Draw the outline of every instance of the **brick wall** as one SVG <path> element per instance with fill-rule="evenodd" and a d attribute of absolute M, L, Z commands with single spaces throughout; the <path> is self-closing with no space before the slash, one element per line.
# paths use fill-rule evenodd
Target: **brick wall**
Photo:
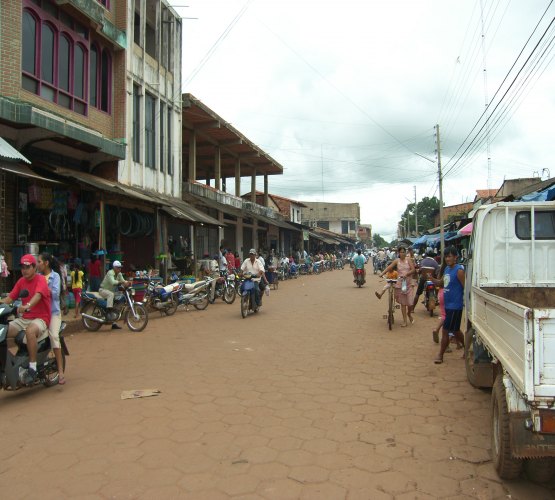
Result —
<path fill-rule="evenodd" d="M 113 72 L 112 113 L 108 114 L 90 106 L 87 117 L 69 110 L 43 99 L 37 95 L 22 89 L 21 84 L 21 27 L 22 5 L 21 0 L 0 0 L 0 95 L 27 102 L 39 108 L 75 122 L 99 132 L 109 139 L 125 138 L 125 107 L 126 103 L 125 78 L 125 50 L 120 50 L 113 52 Z M 112 4 L 109 18 L 120 18 L 120 11 L 125 19 L 127 0 L 112 0 Z"/>

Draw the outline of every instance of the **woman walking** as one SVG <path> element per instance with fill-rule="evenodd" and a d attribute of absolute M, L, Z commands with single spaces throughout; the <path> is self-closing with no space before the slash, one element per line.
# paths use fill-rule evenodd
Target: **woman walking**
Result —
<path fill-rule="evenodd" d="M 398 274 L 398 279 L 395 285 L 395 299 L 401 306 L 403 321 L 402 327 L 408 326 L 407 317 L 410 324 L 414 323 L 410 308 L 413 304 L 415 291 L 414 281 L 415 269 L 414 264 L 407 256 L 406 248 L 400 246 L 398 249 L 398 257 L 379 275 L 382 277 L 393 270 L 397 270 Z"/>
<path fill-rule="evenodd" d="M 44 252 L 39 255 L 37 261 L 37 266 L 40 273 L 44 275 L 51 293 L 51 318 L 49 326 L 49 335 L 51 344 L 55 357 L 58 369 L 59 378 L 58 379 L 58 384 L 63 385 L 65 384 L 64 370 L 61 352 L 61 345 L 59 335 L 61 324 L 60 294 L 62 289 L 61 278 L 61 272 L 59 263 L 51 254 Z"/>

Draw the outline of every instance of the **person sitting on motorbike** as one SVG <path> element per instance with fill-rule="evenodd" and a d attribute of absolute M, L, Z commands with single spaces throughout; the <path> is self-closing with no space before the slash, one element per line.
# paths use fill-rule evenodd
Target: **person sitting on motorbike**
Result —
<path fill-rule="evenodd" d="M 122 265 L 120 261 L 115 260 L 112 265 L 112 269 L 107 272 L 101 284 L 100 283 L 99 293 L 107 302 L 107 318 L 113 311 L 114 292 L 120 284 L 126 287 L 130 286 L 130 282 L 125 280 L 121 272 Z M 114 322 L 112 325 L 112 329 L 121 329 L 121 327 Z"/>
<path fill-rule="evenodd" d="M 437 274 L 440 267 L 439 265 L 433 257 L 433 251 L 428 251 L 425 258 L 421 260 L 420 265 L 420 276 L 418 285 L 416 293 L 412 307 L 410 312 L 413 312 L 418 302 L 420 295 L 423 293 L 426 283 L 430 276 L 433 277 L 437 277 Z"/>
<path fill-rule="evenodd" d="M 58 384 L 63 386 L 65 383 L 63 360 L 61 351 L 60 332 L 62 321 L 60 297 L 63 292 L 62 288 L 60 264 L 54 256 L 46 252 L 42 252 L 38 257 L 37 267 L 40 273 L 45 277 L 51 293 L 51 318 L 49 326 L 49 334 L 51 346 L 56 360 L 59 375 Z"/>
<path fill-rule="evenodd" d="M 253 277 L 253 281 L 257 282 L 257 285 L 253 287 L 254 296 L 255 302 L 259 308 L 261 305 L 261 294 L 260 285 L 261 279 L 264 274 L 264 268 L 261 262 L 256 256 L 256 251 L 253 247 L 249 252 L 249 258 L 245 259 L 245 260 L 241 266 L 242 273 L 250 273 Z"/>
<path fill-rule="evenodd" d="M 25 338 L 29 355 L 29 369 L 23 374 L 22 381 L 25 385 L 33 385 L 37 377 L 37 357 L 38 341 L 42 340 L 48 336 L 48 328 L 51 318 L 51 293 L 44 277 L 36 272 L 37 264 L 36 258 L 31 254 L 22 255 L 20 260 L 22 277 L 16 283 L 9 295 L 0 302 L 10 305 L 21 296 L 21 292 L 25 290 L 29 293 L 22 301 L 22 305 L 17 308 L 18 317 L 9 323 L 8 338 L 15 338 L 20 331 L 25 330 Z"/>
<path fill-rule="evenodd" d="M 366 260 L 362 254 L 361 250 L 359 249 L 358 248 L 357 253 L 353 259 L 353 274 L 354 280 L 353 280 L 356 284 L 356 278 L 357 270 L 361 269 L 363 272 L 363 283 L 365 283 L 366 274 L 365 265 Z"/>

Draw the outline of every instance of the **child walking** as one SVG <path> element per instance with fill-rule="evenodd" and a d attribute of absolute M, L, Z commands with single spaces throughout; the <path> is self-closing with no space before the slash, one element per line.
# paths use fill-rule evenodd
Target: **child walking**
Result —
<path fill-rule="evenodd" d="M 84 273 L 81 269 L 78 263 L 74 263 L 73 268 L 70 274 L 71 280 L 71 286 L 72 290 L 75 300 L 74 317 L 77 318 L 79 313 L 79 309 L 81 300 L 81 296 L 83 285 L 83 279 Z"/>

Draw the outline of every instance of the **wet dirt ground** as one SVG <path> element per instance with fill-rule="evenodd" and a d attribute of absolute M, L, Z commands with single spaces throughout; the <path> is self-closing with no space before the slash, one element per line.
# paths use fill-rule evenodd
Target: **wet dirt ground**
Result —
<path fill-rule="evenodd" d="M 400 310 L 393 331 L 388 331 L 385 319 L 386 302 L 376 300 L 377 278 L 371 274 L 362 289 L 354 287 L 349 269 L 284 282 L 265 299 L 260 313 L 241 319 L 238 300 L 230 306 L 220 301 L 203 311 L 181 311 L 164 319 L 154 312 L 144 333 L 103 329 L 96 333 L 78 332 L 68 335 L 67 385 L 0 393 L 2 432 L 0 451 L 0 497 L 13 499 L 38 497 L 42 499 L 80 498 L 211 499 L 464 499 L 549 499 L 555 497 L 555 481 L 541 487 L 524 478 L 509 483 L 499 480 L 490 461 L 490 392 L 473 389 L 468 383 L 459 350 L 445 356 L 444 365 L 432 364 L 438 346 L 432 342 L 431 330 L 438 317 L 431 319 L 420 304 L 414 325 L 400 329 Z M 121 392 L 134 389 L 160 389 L 156 397 L 121 400 Z"/>

